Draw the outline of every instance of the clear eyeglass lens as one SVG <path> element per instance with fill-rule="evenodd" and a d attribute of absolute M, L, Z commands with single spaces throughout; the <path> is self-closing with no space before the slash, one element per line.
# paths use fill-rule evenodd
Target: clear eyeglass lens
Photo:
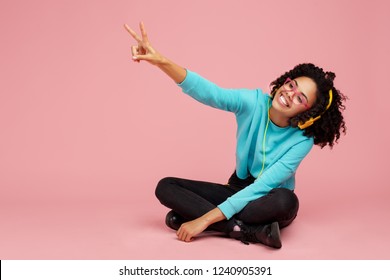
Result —
<path fill-rule="evenodd" d="M 298 91 L 297 87 L 294 81 L 290 79 L 289 79 L 285 82 L 284 87 L 287 91 L 291 91 L 294 92 L 293 101 L 294 103 L 299 105 L 302 104 L 306 106 L 307 106 L 307 103 L 305 98 L 302 94 L 302 93 Z"/>
<path fill-rule="evenodd" d="M 303 97 L 299 92 L 295 92 L 294 99 L 293 97 L 293 102 L 296 104 L 304 104 Z"/>

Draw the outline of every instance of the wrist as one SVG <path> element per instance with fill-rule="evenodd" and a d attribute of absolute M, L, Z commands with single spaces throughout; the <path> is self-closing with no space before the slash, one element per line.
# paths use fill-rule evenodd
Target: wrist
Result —
<path fill-rule="evenodd" d="M 163 68 L 170 67 L 168 66 L 172 65 L 172 63 L 169 59 L 164 56 L 160 55 L 160 57 L 157 63 L 156 64 L 158 67 Z"/>
<path fill-rule="evenodd" d="M 221 211 L 217 208 L 216 208 L 201 216 L 201 217 L 204 223 L 208 226 L 212 224 L 220 221 L 225 219 L 225 217 Z"/>
<path fill-rule="evenodd" d="M 156 64 L 157 67 L 164 72 L 170 77 L 178 84 L 180 84 L 185 78 L 187 74 L 187 73 L 186 69 L 176 64 L 167 58 L 161 55 Z"/>
<path fill-rule="evenodd" d="M 206 227 L 207 227 L 211 225 L 212 223 L 213 225 L 213 220 L 208 217 L 207 214 L 205 216 L 204 214 L 201 218 L 202 224 L 203 222 Z"/>

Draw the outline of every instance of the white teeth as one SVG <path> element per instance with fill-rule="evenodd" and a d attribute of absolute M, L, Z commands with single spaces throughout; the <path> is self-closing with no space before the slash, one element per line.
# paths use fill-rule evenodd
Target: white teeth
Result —
<path fill-rule="evenodd" d="M 282 94 L 280 97 L 281 102 L 286 106 L 288 106 L 288 104 L 284 96 Z"/>

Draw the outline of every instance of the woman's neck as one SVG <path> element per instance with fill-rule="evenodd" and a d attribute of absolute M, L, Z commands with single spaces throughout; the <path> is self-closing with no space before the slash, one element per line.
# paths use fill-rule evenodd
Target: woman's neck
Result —
<path fill-rule="evenodd" d="M 276 125 L 280 127 L 285 127 L 289 126 L 289 119 L 283 116 L 271 106 L 269 110 L 270 110 L 269 112 L 270 120 Z"/>

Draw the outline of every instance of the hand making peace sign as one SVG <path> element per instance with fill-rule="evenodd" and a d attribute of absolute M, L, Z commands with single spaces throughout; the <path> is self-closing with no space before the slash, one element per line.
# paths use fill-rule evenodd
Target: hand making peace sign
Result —
<path fill-rule="evenodd" d="M 137 33 L 130 28 L 126 23 L 124 26 L 125 28 L 130 34 L 137 42 L 138 46 L 133 45 L 131 48 L 133 59 L 134 61 L 139 62 L 143 60 L 147 61 L 152 64 L 155 65 L 162 62 L 164 58 L 163 57 L 163 56 L 156 51 L 151 45 L 148 38 L 143 22 L 141 22 L 140 25 L 141 35 L 141 39 L 137 34 Z"/>

